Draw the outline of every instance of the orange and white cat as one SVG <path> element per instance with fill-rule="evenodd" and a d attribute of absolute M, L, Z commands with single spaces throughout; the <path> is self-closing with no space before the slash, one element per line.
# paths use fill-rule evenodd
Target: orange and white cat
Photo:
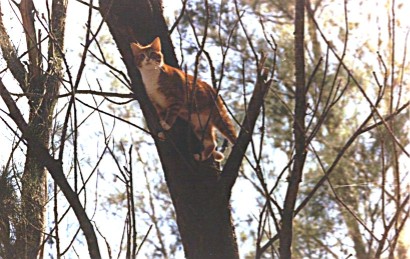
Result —
<path fill-rule="evenodd" d="M 220 96 L 218 96 L 216 90 L 206 83 L 197 79 L 194 86 L 194 78 L 180 70 L 164 63 L 164 59 L 161 50 L 161 46 L 160 39 L 157 37 L 153 42 L 145 46 L 135 43 L 131 43 L 131 49 L 134 57 L 134 61 L 141 74 L 146 91 L 158 114 L 162 128 L 166 131 L 172 127 L 177 117 L 187 121 L 191 124 L 196 136 L 203 144 L 203 149 L 200 154 L 195 154 L 194 158 L 199 161 L 207 160 L 212 154 L 215 160 L 220 161 L 225 157 L 221 152 L 216 151 L 216 128 L 233 144 L 236 142 L 237 135 L 234 126 L 222 101 Z"/>

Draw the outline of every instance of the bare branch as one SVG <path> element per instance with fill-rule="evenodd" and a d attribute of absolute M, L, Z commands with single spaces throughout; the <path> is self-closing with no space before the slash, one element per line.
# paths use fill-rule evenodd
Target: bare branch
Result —
<path fill-rule="evenodd" d="M 260 113 L 260 110 L 264 102 L 264 98 L 272 82 L 272 79 L 266 81 L 265 75 L 259 73 L 255 88 L 249 104 L 246 115 L 243 121 L 241 130 L 238 137 L 237 141 L 234 146 L 228 159 L 223 169 L 222 174 L 221 184 L 225 186 L 226 191 L 230 191 L 237 178 L 239 169 L 240 166 L 248 145 L 251 141 L 254 128 L 256 124 L 256 121 Z M 260 59 L 264 61 L 264 58 Z M 262 69 L 258 70 L 261 71 Z"/>
<path fill-rule="evenodd" d="M 296 79 L 295 102 L 293 130 L 295 145 L 295 153 L 293 167 L 290 175 L 288 178 L 289 183 L 287 189 L 282 217 L 282 227 L 279 234 L 280 238 L 280 245 L 279 250 L 281 259 L 291 258 L 291 249 L 293 234 L 293 223 L 295 203 L 297 198 L 306 156 L 305 116 L 306 114 L 306 96 L 305 73 L 305 51 L 304 42 L 305 32 L 304 15 L 305 11 L 304 0 L 295 0 L 295 17 L 294 21 L 295 33 L 294 47 L 295 53 L 295 75 Z"/>
<path fill-rule="evenodd" d="M 9 36 L 4 26 L 3 21 L 1 7 L 1 2 L 0 5 L 0 46 L 3 54 L 3 58 L 6 60 L 8 67 L 15 78 L 18 82 L 24 93 L 27 89 L 27 80 L 28 76 L 24 66 L 17 55 L 16 51 L 12 44 Z"/>
<path fill-rule="evenodd" d="M 321 36 L 328 46 L 329 48 L 340 63 L 359 90 L 371 108 L 379 118 L 382 123 L 391 137 L 392 137 L 392 139 L 402 151 L 405 154 L 409 157 L 410 157 L 410 155 L 408 151 L 403 146 L 397 138 L 391 128 L 388 124 L 383 118 L 378 109 L 367 94 L 363 87 L 356 78 L 353 73 L 344 62 L 342 58 L 337 54 L 335 49 L 334 48 L 327 39 L 318 24 L 312 13 L 308 10 L 308 14 L 309 14 L 317 29 L 320 32 Z"/>
<path fill-rule="evenodd" d="M 41 52 L 39 51 L 36 30 L 34 24 L 34 19 L 36 11 L 32 0 L 22 0 L 18 6 L 21 14 L 23 28 L 25 33 L 28 52 L 30 64 L 29 63 L 31 77 L 38 78 L 41 74 Z"/>
<path fill-rule="evenodd" d="M 8 107 L 10 114 L 9 114 L 23 134 L 23 136 L 27 141 L 37 152 L 39 160 L 47 169 L 64 194 L 68 201 L 72 207 L 86 238 L 91 258 L 101 258 L 98 242 L 92 224 L 80 202 L 77 195 L 68 183 L 63 171 L 61 162 L 50 156 L 48 149 L 43 146 L 35 136 L 33 136 L 27 124 L 8 91 L 0 79 L 0 95 Z"/>

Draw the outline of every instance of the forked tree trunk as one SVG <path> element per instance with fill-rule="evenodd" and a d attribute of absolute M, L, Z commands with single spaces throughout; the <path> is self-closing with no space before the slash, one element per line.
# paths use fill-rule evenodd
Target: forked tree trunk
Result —
<path fill-rule="evenodd" d="M 47 199 L 47 184 L 46 171 L 37 151 L 39 144 L 48 149 L 50 144 L 50 135 L 52 131 L 52 121 L 59 88 L 62 76 L 61 58 L 64 45 L 64 32 L 67 1 L 63 0 L 52 1 L 49 28 L 52 35 L 49 39 L 48 53 L 41 53 L 38 35 L 38 31 L 35 26 L 36 13 L 34 4 L 32 0 L 22 0 L 18 5 L 26 39 L 28 58 L 28 71 L 25 70 L 14 49 L 1 19 L 0 22 L 0 30 L 2 41 L 0 45 L 5 59 L 12 74 L 16 79 L 22 90 L 27 96 L 30 109 L 28 125 L 28 130 L 38 143 L 27 142 L 27 150 L 23 173 L 21 179 L 21 209 L 18 222 L 15 226 L 15 241 L 11 250 L 15 252 L 11 258 L 42 258 L 42 248 L 44 244 L 45 221 L 44 216 Z M 49 64 L 43 66 L 43 57 L 48 57 Z M 47 68 L 45 72 L 42 67 Z"/>
<path fill-rule="evenodd" d="M 176 212 L 178 225 L 186 257 L 191 258 L 239 258 L 234 228 L 231 220 L 230 201 L 231 186 L 221 184 L 218 167 L 211 163 L 196 163 L 190 150 L 191 143 L 195 141 L 188 125 L 179 119 L 170 131 L 166 141 L 161 142 L 154 138 L 165 175 L 166 180 Z M 162 12 L 162 4 L 160 0 L 143 0 L 139 1 L 125 0 L 100 0 L 101 12 L 120 51 L 132 82 L 132 88 L 136 98 L 139 102 L 150 131 L 155 136 L 159 129 L 158 118 L 146 95 L 139 73 L 133 63 L 132 55 L 129 47 L 131 42 L 136 41 L 142 44 L 149 44 L 155 37 L 160 36 L 165 59 L 167 64 L 178 67 L 177 61 Z"/>
<path fill-rule="evenodd" d="M 194 161 L 193 153 L 199 145 L 187 123 L 178 119 L 168 134 L 166 141 L 160 141 L 155 137 L 161 128 L 156 113 L 145 92 L 139 72 L 134 65 L 130 47 L 130 43 L 136 41 L 142 44 L 149 44 L 155 37 L 160 36 L 166 63 L 177 68 L 178 64 L 163 15 L 161 0 L 141 0 L 137 1 L 129 0 L 100 0 L 100 10 L 120 51 L 132 82 L 132 89 L 140 105 L 150 131 L 154 138 L 176 213 L 178 226 L 186 257 L 197 259 L 207 258 L 234 259 L 239 258 L 238 250 L 234 228 L 231 217 L 230 202 L 231 190 L 237 177 L 240 166 L 254 129 L 266 94 L 272 81 L 265 78 L 262 72 L 263 62 L 260 62 L 257 72 L 258 76 L 238 138 L 221 172 L 218 165 L 211 161 L 199 163 Z"/>
<path fill-rule="evenodd" d="M 238 258 L 238 253 L 227 193 L 221 189 L 217 183 L 218 179 L 218 170 L 211 165 L 195 164 L 189 151 L 188 126 L 181 121 L 177 121 L 170 134 L 168 141 L 162 142 L 156 141 L 165 176 L 177 215 L 177 222 L 187 258 Z M 156 36 L 160 36 L 166 61 L 169 65 L 178 66 L 174 52 L 168 35 L 168 31 L 162 13 L 160 1 L 108 1 L 100 0 L 100 7 L 112 34 L 122 55 L 132 82 L 132 88 L 140 104 L 151 131 L 155 134 L 159 128 L 157 116 L 145 93 L 140 76 L 134 65 L 129 46 L 130 43 L 136 40 L 144 45 L 151 42 Z"/>

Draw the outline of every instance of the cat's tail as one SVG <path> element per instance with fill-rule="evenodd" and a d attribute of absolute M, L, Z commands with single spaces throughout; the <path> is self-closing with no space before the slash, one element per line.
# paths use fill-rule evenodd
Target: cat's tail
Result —
<path fill-rule="evenodd" d="M 229 117 L 228 111 L 222 101 L 221 97 L 217 95 L 216 105 L 217 103 L 217 111 L 213 111 L 214 116 L 213 117 L 213 123 L 216 128 L 221 132 L 223 136 L 227 138 L 232 144 L 236 144 L 237 134 L 234 125 L 232 121 Z"/>

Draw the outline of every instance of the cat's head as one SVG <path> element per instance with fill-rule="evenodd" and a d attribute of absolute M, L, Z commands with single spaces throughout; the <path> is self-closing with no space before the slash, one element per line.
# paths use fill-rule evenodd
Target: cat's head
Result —
<path fill-rule="evenodd" d="M 143 46 L 138 43 L 133 43 L 132 42 L 130 46 L 134 57 L 134 62 L 138 69 L 151 70 L 155 69 L 159 69 L 164 63 L 163 59 L 163 55 L 161 51 L 161 47 L 160 38 L 156 37 L 149 45 Z"/>

